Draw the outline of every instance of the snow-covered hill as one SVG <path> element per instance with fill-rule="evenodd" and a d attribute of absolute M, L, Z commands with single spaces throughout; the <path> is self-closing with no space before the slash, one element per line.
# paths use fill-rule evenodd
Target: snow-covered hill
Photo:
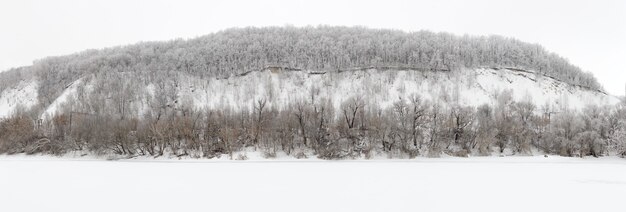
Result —
<path fill-rule="evenodd" d="M 203 80 L 179 74 L 176 86 L 172 86 L 175 91 L 167 92 L 172 94 L 167 103 L 174 108 L 192 104 L 197 109 L 209 108 L 218 109 L 229 108 L 235 110 L 247 109 L 251 111 L 255 102 L 260 99 L 266 99 L 269 105 L 281 109 L 297 101 L 307 101 L 323 99 L 330 100 L 336 110 L 340 109 L 341 103 L 355 96 L 360 96 L 365 100 L 367 107 L 383 109 L 390 107 L 398 100 L 407 100 L 413 95 L 418 95 L 425 99 L 445 104 L 456 103 L 469 106 L 478 106 L 484 104 L 495 104 L 498 95 L 509 90 L 516 101 L 531 101 L 539 108 L 547 104 L 554 108 L 562 108 L 581 109 L 589 104 L 602 105 L 610 105 L 618 103 L 619 99 L 603 92 L 569 84 L 529 71 L 513 69 L 504 69 L 484 68 L 449 72 L 449 71 L 400 70 L 378 69 L 372 68 L 349 70 L 337 72 L 322 72 L 276 68 L 266 69 L 226 78 Z M 31 106 L 37 102 L 37 88 L 34 82 L 20 84 L 15 88 L 5 90 L 0 97 L 0 116 L 5 116 L 18 105 Z M 68 87 L 55 101 L 44 110 L 42 117 L 53 114 L 69 101 L 80 96 L 93 95 L 94 89 L 77 89 L 82 86 L 91 87 L 93 80 L 84 82 L 82 77 Z M 137 114 L 150 112 L 149 104 L 156 96 L 155 90 L 156 84 L 141 85 L 130 108 Z M 112 94 L 97 94 L 106 95 L 108 100 Z"/>

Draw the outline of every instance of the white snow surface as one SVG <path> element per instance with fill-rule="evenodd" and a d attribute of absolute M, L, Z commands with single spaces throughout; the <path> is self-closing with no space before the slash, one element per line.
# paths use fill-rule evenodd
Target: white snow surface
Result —
<path fill-rule="evenodd" d="M 77 157 L 58 158 L 49 156 L 0 155 L 0 204 L 3 211 L 97 211 L 316 211 L 564 211 L 621 211 L 623 207 L 623 196 L 626 191 L 626 160 L 614 157 L 594 158 L 568 158 L 553 156 L 442 158 L 420 158 L 409 160 L 384 160 L 322 161 L 311 159 L 232 161 L 208 160 L 168 160 L 136 159 L 109 161 Z"/>
<path fill-rule="evenodd" d="M 17 108 L 15 107 L 21 106 L 27 109 L 38 103 L 37 95 L 37 91 L 38 87 L 37 83 L 33 81 L 23 81 L 18 83 L 14 88 L 6 89 L 0 93 L 0 118 L 8 116 Z"/>

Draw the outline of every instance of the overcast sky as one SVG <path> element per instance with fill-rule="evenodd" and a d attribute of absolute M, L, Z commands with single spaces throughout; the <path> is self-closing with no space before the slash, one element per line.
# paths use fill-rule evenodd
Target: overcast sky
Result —
<path fill-rule="evenodd" d="M 523 41 L 541 44 L 549 50 L 567 58 L 574 64 L 593 73 L 611 94 L 624 95 L 626 75 L 626 0 L 592 0 L 586 1 L 548 0 L 485 0 L 471 1 L 467 0 L 407 1 L 399 0 L 370 1 L 357 0 L 349 1 L 327 0 L 304 1 L 292 0 L 239 1 L 235 0 L 209 1 L 178 0 L 172 1 L 90 0 L 0 0 L 0 70 L 32 64 L 33 60 L 49 56 L 68 54 L 83 50 L 129 44 L 141 41 L 168 40 L 176 38 L 191 38 L 231 27 L 258 26 L 276 26 L 289 25 L 300 26 L 324 24 L 328 25 L 365 26 L 375 28 L 389 28 L 410 31 L 425 30 L 450 32 L 457 34 L 486 35 L 495 34 L 518 38 Z"/>

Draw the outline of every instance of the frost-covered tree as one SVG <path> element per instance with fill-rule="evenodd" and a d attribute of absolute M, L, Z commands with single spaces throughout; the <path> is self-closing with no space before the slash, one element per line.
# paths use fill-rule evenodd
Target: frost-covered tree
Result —
<path fill-rule="evenodd" d="M 12 78 L 29 78 L 18 74 L 28 72 L 36 76 L 41 82 L 39 89 L 40 102 L 45 105 L 50 104 L 67 85 L 82 77 L 99 73 L 130 73 L 147 76 L 149 82 L 163 75 L 170 76 L 175 72 L 183 73 L 201 78 L 216 77 L 225 77 L 262 69 L 269 66 L 278 66 L 302 69 L 336 71 L 367 67 L 407 67 L 425 70 L 455 70 L 463 68 L 490 67 L 507 67 L 531 70 L 573 84 L 597 90 L 603 89 L 592 75 L 571 64 L 565 59 L 536 44 L 525 43 L 515 39 L 498 36 L 457 36 L 447 33 L 435 33 L 427 31 L 409 32 L 358 27 L 338 27 L 320 26 L 318 27 L 285 27 L 243 28 L 229 29 L 193 39 L 162 42 L 145 42 L 132 45 L 96 50 L 90 50 L 66 56 L 50 57 L 35 61 L 31 66 L 0 73 L 0 91 L 8 84 L 16 81 Z"/>

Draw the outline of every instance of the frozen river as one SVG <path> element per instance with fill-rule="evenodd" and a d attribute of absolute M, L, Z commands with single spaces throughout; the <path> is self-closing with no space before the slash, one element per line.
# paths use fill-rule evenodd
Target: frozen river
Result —
<path fill-rule="evenodd" d="M 83 160 L 44 157 L 0 156 L 0 211 L 7 211 L 314 211 L 318 212 L 325 211 L 619 211 L 624 209 L 626 189 L 626 159 L 615 158 L 509 157 L 416 159 L 412 160 L 342 161 L 229 161 L 193 160 L 174 161 L 126 160 L 117 161 Z"/>

